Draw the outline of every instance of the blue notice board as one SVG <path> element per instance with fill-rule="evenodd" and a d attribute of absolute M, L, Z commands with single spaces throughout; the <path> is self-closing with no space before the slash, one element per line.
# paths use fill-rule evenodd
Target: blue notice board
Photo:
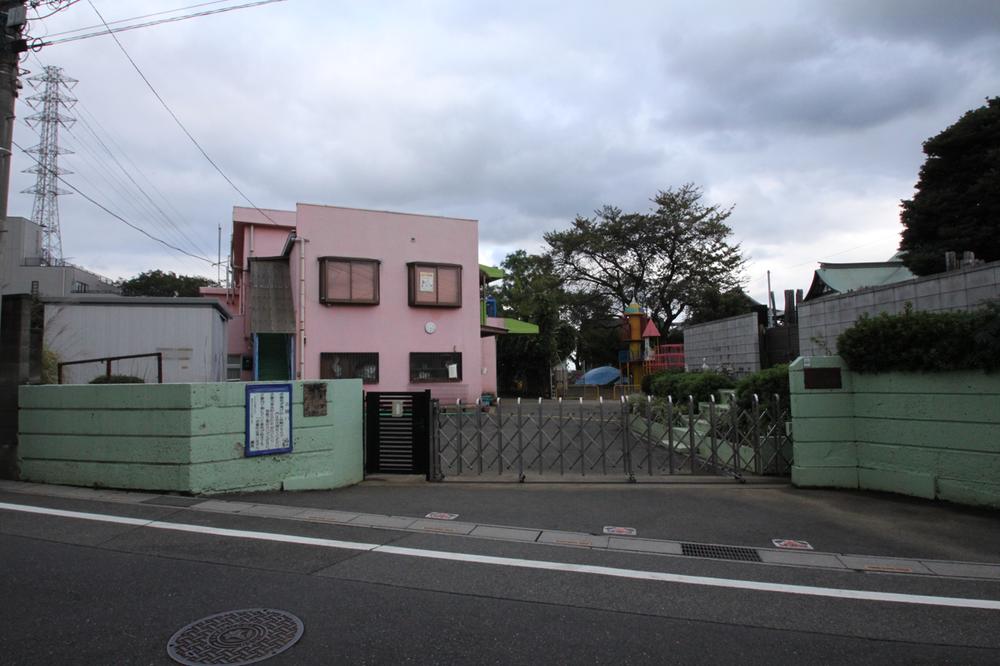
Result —
<path fill-rule="evenodd" d="M 245 457 L 292 452 L 292 384 L 273 384 L 253 385 L 247 384 L 246 389 L 246 426 Z"/>

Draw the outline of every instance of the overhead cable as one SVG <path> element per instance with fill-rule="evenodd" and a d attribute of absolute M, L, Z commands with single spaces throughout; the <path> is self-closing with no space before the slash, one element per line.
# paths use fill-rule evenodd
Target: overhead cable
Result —
<path fill-rule="evenodd" d="M 254 209 L 272 224 L 277 225 L 275 221 L 254 203 L 232 180 L 210 156 L 185 126 L 161 96 L 130 55 L 116 35 L 112 33 L 112 37 L 122 52 L 156 98 L 184 133 L 200 152 L 203 156 L 239 195 Z M 101 21 L 106 24 L 105 20 L 92 1 L 88 0 L 88 2 Z M 255 4 L 265 4 L 268 2 L 281 1 L 283 0 L 263 0 Z"/>
<path fill-rule="evenodd" d="M 153 21 L 113 28 L 101 18 L 105 29 L 98 31 L 56 39 L 52 39 L 38 42 L 32 46 L 38 48 L 60 44 L 95 37 L 133 30 L 167 23 L 174 22 L 248 8 L 286 1 L 287 0 L 258 0 L 256 1 L 238 5 L 197 12 L 185 15 L 160 19 Z"/>
<path fill-rule="evenodd" d="M 193 258 L 198 259 L 212 265 L 216 263 L 210 259 L 187 251 L 153 235 L 141 227 L 129 221 L 108 208 L 87 194 L 58 174 L 54 175 L 60 182 L 68 187 L 88 201 L 98 207 L 111 216 L 156 242 L 180 253 Z M 12 141 L 13 145 L 41 165 L 35 156 L 29 153 L 16 142 Z"/>

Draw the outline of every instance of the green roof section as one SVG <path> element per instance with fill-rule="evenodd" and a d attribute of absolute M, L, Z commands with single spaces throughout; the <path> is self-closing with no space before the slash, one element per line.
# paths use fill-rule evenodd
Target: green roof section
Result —
<path fill-rule="evenodd" d="M 869 287 L 876 287 L 906 281 L 916 277 L 901 261 L 891 260 L 887 262 L 856 263 L 844 264 L 821 263 L 819 269 L 815 271 L 813 281 L 805 300 L 835 293 L 845 293 Z"/>
<path fill-rule="evenodd" d="M 539 329 L 538 325 L 511 318 L 504 318 L 504 324 L 508 334 L 539 334 Z"/>
<path fill-rule="evenodd" d="M 506 276 L 502 269 L 482 264 L 479 264 L 480 273 L 486 277 L 486 282 L 502 279 Z"/>

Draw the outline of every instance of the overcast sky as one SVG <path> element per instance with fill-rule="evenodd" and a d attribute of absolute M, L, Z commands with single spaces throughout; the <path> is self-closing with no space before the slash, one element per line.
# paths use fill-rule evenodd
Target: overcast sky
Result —
<path fill-rule="evenodd" d="M 730 225 L 748 257 L 747 288 L 763 302 L 769 269 L 775 291 L 807 288 L 817 261 L 884 261 L 898 249 L 899 200 L 911 196 L 922 160 L 921 143 L 1000 92 L 1000 3 L 995 0 L 846 0 L 783 2 L 353 2 L 291 0 L 119 34 L 119 39 L 154 87 L 215 162 L 258 207 L 288 209 L 301 202 L 478 218 L 481 261 L 498 264 L 513 249 L 542 250 L 542 234 L 606 204 L 641 212 L 657 190 L 692 182 L 704 188 L 705 202 L 734 207 Z M 226 253 L 233 205 L 251 205 L 209 164 L 156 100 L 110 36 L 45 47 L 22 63 L 32 74 L 51 64 L 77 80 L 76 124 L 61 136 L 68 181 L 99 202 L 154 235 L 215 261 L 219 223 Z M 215 267 L 157 245 L 75 194 L 58 198 L 65 257 L 109 277 L 128 277 L 153 268 L 216 277 Z M 92 0 L 109 22 L 195 4 L 198 0 Z M 34 38 L 100 23 L 86 0 L 29 26 Z M 18 192 L 34 184 L 28 157 L 16 154 L 9 214 L 31 216 L 33 196 Z M 24 148 L 37 143 L 37 134 L 25 125 L 27 88 L 18 101 L 15 141 Z M 248 2 L 228 0 L 189 12 Z"/>

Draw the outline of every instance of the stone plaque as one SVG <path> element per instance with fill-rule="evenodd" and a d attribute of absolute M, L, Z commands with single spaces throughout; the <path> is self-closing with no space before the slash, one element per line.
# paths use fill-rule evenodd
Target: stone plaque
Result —
<path fill-rule="evenodd" d="M 804 389 L 842 389 L 842 377 L 840 368 L 804 368 Z"/>
<path fill-rule="evenodd" d="M 303 417 L 327 416 L 327 387 L 326 383 L 307 383 L 303 385 Z"/>

